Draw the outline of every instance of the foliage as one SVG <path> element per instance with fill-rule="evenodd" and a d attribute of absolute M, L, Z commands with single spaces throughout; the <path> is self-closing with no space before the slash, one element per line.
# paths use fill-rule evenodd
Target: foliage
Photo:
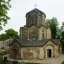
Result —
<path fill-rule="evenodd" d="M 62 47 L 62 54 L 64 54 L 64 51 Z"/>
<path fill-rule="evenodd" d="M 51 32 L 52 34 L 51 35 L 54 40 L 57 36 L 58 23 L 56 18 L 54 17 L 51 19 L 47 19 L 46 22 L 46 26 L 51 28 Z"/>
<path fill-rule="evenodd" d="M 16 39 L 14 38 L 19 38 L 18 33 L 18 32 L 12 29 L 9 29 L 5 31 L 7 33 L 5 34 L 9 36 L 9 38 Z"/>
<path fill-rule="evenodd" d="M 61 38 L 60 38 L 62 43 L 64 43 L 64 32 L 61 32 Z M 64 44 L 63 45 L 64 47 Z"/>
<path fill-rule="evenodd" d="M 62 25 L 57 31 L 57 38 L 60 39 L 62 46 L 62 52 L 64 55 L 64 24 L 62 24 Z"/>
<path fill-rule="evenodd" d="M 5 40 L 10 38 L 14 39 L 19 38 L 18 32 L 12 29 L 7 29 L 9 30 L 5 30 L 5 34 L 1 34 L 0 36 L 0 40 Z"/>
<path fill-rule="evenodd" d="M 3 55 L 0 55 L 0 64 L 3 64 Z"/>
<path fill-rule="evenodd" d="M 64 64 L 64 60 L 63 62 L 60 64 Z"/>
<path fill-rule="evenodd" d="M 1 31 L 3 24 L 5 26 L 7 24 L 7 20 L 11 19 L 10 18 L 7 14 L 8 12 L 7 11 L 11 8 L 10 1 L 11 0 L 0 0 L 0 29 Z"/>
<path fill-rule="evenodd" d="M 59 28 L 58 24 L 57 19 L 53 17 L 52 19 L 47 19 L 46 22 L 46 26 L 51 28 L 51 35 L 53 39 L 56 39 L 57 38 L 58 40 L 59 38 L 62 44 L 62 51 L 64 54 L 64 24 L 61 24 L 63 25 Z"/>
<path fill-rule="evenodd" d="M 62 25 L 60 29 L 61 30 L 60 34 L 60 38 L 62 45 L 62 51 L 64 55 L 64 25 Z"/>
<path fill-rule="evenodd" d="M 61 37 L 61 28 L 58 28 L 57 31 L 57 38 L 60 39 Z"/>
<path fill-rule="evenodd" d="M 0 40 L 5 40 L 9 38 L 9 36 L 5 34 L 1 34 L 0 36 Z"/>

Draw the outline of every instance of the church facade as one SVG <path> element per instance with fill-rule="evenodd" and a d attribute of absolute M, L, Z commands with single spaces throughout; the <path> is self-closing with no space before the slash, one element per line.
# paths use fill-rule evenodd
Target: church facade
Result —
<path fill-rule="evenodd" d="M 38 9 L 36 8 L 32 10 L 27 13 L 26 14 L 26 25 L 24 27 L 20 27 L 20 39 L 17 39 L 9 41 L 10 51 L 10 58 L 15 59 L 21 59 L 19 60 L 24 59 L 37 59 L 52 58 L 57 57 L 61 55 L 62 53 L 62 46 L 59 39 L 51 39 L 51 31 L 50 27 L 46 27 L 45 24 L 46 14 Z"/>

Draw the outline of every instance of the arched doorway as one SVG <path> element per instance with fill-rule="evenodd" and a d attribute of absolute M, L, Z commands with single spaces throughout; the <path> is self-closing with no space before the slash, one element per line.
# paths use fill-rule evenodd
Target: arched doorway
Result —
<path fill-rule="evenodd" d="M 52 50 L 51 49 L 47 49 L 47 57 L 50 58 L 52 57 Z"/>

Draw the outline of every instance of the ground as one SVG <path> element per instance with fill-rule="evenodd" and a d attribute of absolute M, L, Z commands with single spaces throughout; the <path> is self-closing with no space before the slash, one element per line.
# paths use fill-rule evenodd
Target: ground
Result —
<path fill-rule="evenodd" d="M 64 55 L 63 53 L 60 57 L 56 58 L 50 58 L 42 60 L 24 60 L 20 61 L 22 60 L 17 60 L 20 62 L 24 61 L 23 62 L 35 63 L 48 64 L 61 64 L 64 60 Z M 12 59 L 11 60 L 12 62 Z"/>

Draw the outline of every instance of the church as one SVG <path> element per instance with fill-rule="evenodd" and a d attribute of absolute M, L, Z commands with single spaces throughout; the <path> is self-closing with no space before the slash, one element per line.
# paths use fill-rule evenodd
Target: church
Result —
<path fill-rule="evenodd" d="M 46 27 L 45 24 L 46 14 L 40 10 L 36 8 L 26 13 L 26 25 L 24 27 L 20 27 L 20 38 L 19 39 L 11 40 L 9 41 L 10 53 L 9 54 L 11 59 L 19 59 L 17 60 L 26 59 L 41 59 L 50 58 L 59 57 L 62 53 L 62 46 L 60 40 L 61 39 L 52 39 L 51 36 L 51 31 L 50 27 Z"/>

